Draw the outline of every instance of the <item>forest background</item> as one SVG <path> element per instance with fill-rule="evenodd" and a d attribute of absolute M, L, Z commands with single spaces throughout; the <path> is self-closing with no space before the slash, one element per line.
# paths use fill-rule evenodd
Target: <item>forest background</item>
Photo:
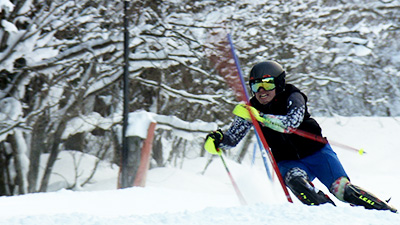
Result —
<path fill-rule="evenodd" d="M 173 166 L 179 167 L 186 159 L 205 155 L 202 145 L 205 135 L 217 127 L 226 128 L 232 119 L 231 111 L 237 102 L 232 91 L 210 62 L 206 49 L 212 49 L 209 36 L 224 30 L 231 34 L 245 75 L 255 63 L 268 59 L 276 60 L 282 64 L 288 73 L 287 81 L 300 87 L 309 97 L 309 109 L 313 116 L 400 116 L 400 34 L 400 0 L 361 0 L 339 1 L 330 0 L 258 1 L 218 1 L 168 0 L 164 1 L 130 1 L 128 12 L 130 39 L 129 48 L 130 112 L 141 110 L 154 113 L 158 124 L 153 144 L 152 167 Z M 100 160 L 120 165 L 122 114 L 123 39 L 123 1 L 91 0 L 16 1 L 0 0 L 0 195 L 10 195 L 49 191 L 48 185 L 54 164 L 62 151 L 79 152 L 96 156 L 91 175 L 71 182 L 65 188 L 77 188 L 89 183 Z M 229 156 L 240 162 L 253 136 L 249 134 L 239 153 Z"/>

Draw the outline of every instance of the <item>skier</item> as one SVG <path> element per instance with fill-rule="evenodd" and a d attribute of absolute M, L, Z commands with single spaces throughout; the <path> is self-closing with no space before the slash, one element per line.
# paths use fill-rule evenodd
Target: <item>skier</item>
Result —
<path fill-rule="evenodd" d="M 280 64 L 274 61 L 266 61 L 256 64 L 250 71 L 249 85 L 254 95 L 250 100 L 251 106 L 258 110 L 264 119 L 270 122 L 261 124 L 262 131 L 271 150 L 285 183 L 297 198 L 303 203 L 309 205 L 318 205 L 328 203 L 335 205 L 333 201 L 324 193 L 314 187 L 312 182 L 316 177 L 324 184 L 335 197 L 344 202 L 370 209 L 397 211 L 394 207 L 381 200 L 367 191 L 351 183 L 350 180 L 336 154 L 329 145 L 294 134 L 286 132 L 282 127 L 298 129 L 322 136 L 321 127 L 310 115 L 307 108 L 307 96 L 293 85 L 285 83 L 286 73 Z M 236 146 L 252 127 L 252 123 L 236 115 L 229 129 L 224 132 L 217 130 L 207 135 L 206 142 L 211 139 L 216 147 L 205 149 L 213 154 L 222 154 L 215 149 L 228 149 Z"/>

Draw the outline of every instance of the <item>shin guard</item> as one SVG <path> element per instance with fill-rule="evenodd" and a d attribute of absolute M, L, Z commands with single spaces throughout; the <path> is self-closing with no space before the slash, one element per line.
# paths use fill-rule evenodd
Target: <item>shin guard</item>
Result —
<path fill-rule="evenodd" d="M 333 201 L 326 195 L 321 191 L 316 189 L 311 182 L 307 180 L 303 177 L 294 177 L 288 181 L 287 184 L 288 186 L 291 190 L 302 203 L 309 205 L 318 205 L 326 203 L 330 203 L 334 205 L 335 205 Z"/>
<path fill-rule="evenodd" d="M 344 193 L 347 185 L 351 183 L 347 177 L 340 177 L 331 185 L 330 190 L 330 191 L 335 197 L 344 202 L 346 202 L 344 199 Z"/>

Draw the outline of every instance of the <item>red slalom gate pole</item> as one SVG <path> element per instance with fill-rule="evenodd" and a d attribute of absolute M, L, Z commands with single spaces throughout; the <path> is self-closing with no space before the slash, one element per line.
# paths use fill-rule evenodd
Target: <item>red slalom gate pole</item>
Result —
<path fill-rule="evenodd" d="M 212 39 L 212 48 L 209 49 L 209 56 L 211 63 L 214 63 L 217 71 L 225 78 L 225 80 L 234 92 L 239 102 L 242 101 L 247 103 L 247 105 L 250 105 L 249 101 L 249 97 L 243 76 L 241 71 L 239 62 L 235 52 L 233 44 L 229 34 L 222 36 L 220 32 L 212 32 L 210 39 Z M 252 122 L 255 128 L 257 137 L 261 138 L 261 142 L 268 153 L 269 158 L 274 169 L 278 177 L 283 190 L 288 201 L 292 203 L 293 202 L 291 198 L 287 188 L 283 180 L 276 162 L 269 147 L 261 130 L 260 126 L 251 111 L 249 109 L 249 112 L 252 118 Z M 233 61 L 229 55 L 233 56 Z M 224 41 L 226 37 L 228 41 Z"/>
<path fill-rule="evenodd" d="M 284 182 L 281 174 L 276 162 L 274 158 L 267 142 L 263 134 L 260 126 L 258 122 L 251 111 L 250 109 L 249 111 L 252 121 L 254 128 L 255 126 L 256 131 L 260 137 L 262 143 L 265 149 L 268 151 L 268 155 L 272 165 L 277 175 L 279 181 L 281 185 L 286 197 L 288 201 L 288 202 L 293 203 L 293 201 L 290 195 L 285 183 Z"/>
<path fill-rule="evenodd" d="M 256 132 L 260 138 L 262 143 L 264 147 L 268 152 L 269 153 L 268 155 L 272 165 L 276 173 L 282 188 L 288 201 L 288 202 L 293 203 L 293 201 L 285 184 L 282 177 L 277 164 L 274 158 L 267 142 L 263 134 L 260 126 L 258 122 L 249 107 L 248 110 L 251 117 L 253 125 L 255 128 Z M 250 100 L 246 90 L 247 90 L 245 84 L 243 76 L 241 70 L 240 66 L 239 61 L 235 53 L 235 50 L 230 36 L 228 33 L 227 38 L 231 49 L 231 53 L 233 57 L 236 67 L 241 83 L 242 86 L 241 91 L 241 95 L 243 99 L 241 100 L 245 100 L 248 106 L 249 104 L 250 107 Z"/>

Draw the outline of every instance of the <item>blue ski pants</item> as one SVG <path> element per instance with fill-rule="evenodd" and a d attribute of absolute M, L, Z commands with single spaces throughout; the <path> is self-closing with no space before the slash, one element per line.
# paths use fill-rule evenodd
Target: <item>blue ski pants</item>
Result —
<path fill-rule="evenodd" d="M 348 177 L 344 169 L 335 152 L 334 152 L 329 144 L 326 144 L 322 149 L 311 155 L 301 159 L 297 160 L 286 160 L 278 162 L 278 167 L 280 171 L 283 178 L 284 178 L 289 170 L 293 168 L 297 167 L 303 170 L 307 173 L 309 179 L 312 181 L 317 178 L 330 190 L 331 186 L 338 178 L 343 177 Z"/>

